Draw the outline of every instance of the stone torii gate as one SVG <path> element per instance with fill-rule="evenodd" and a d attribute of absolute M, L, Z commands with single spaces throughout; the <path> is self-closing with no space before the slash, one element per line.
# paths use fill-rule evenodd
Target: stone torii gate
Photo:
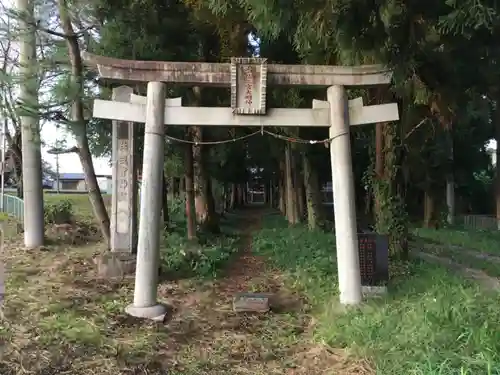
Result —
<path fill-rule="evenodd" d="M 349 126 L 399 120 L 398 109 L 395 103 L 370 106 L 364 106 L 360 98 L 347 102 L 345 87 L 385 85 L 390 83 L 392 73 L 378 65 L 351 67 L 267 64 L 266 58 L 232 58 L 230 63 L 195 63 L 140 61 L 122 60 L 86 54 L 84 58 L 87 65 L 96 67 L 102 79 L 125 83 L 148 82 L 146 103 L 142 100 L 116 101 L 94 100 L 94 116 L 122 122 L 145 122 L 144 153 L 135 285 L 133 304 L 127 307 L 127 312 L 134 316 L 154 319 L 163 318 L 167 308 L 157 301 L 157 286 L 161 211 L 160 198 L 161 175 L 163 167 L 165 125 L 228 126 L 236 127 L 241 126 L 313 126 L 329 128 L 334 200 L 335 222 L 340 298 L 341 304 L 358 304 L 362 299 L 357 234 L 354 188 L 349 131 Z M 231 86 L 231 108 L 166 106 L 165 83 L 188 84 L 199 86 Z M 266 84 L 286 86 L 311 86 L 327 88 L 327 101 L 314 101 L 312 109 L 280 108 L 266 109 Z"/>

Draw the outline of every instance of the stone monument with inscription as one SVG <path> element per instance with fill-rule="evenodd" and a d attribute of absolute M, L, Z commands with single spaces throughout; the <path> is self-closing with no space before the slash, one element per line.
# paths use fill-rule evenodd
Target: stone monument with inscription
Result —
<path fill-rule="evenodd" d="M 351 101 L 347 100 L 345 86 L 369 86 L 390 84 L 391 72 L 380 66 L 341 67 L 313 65 L 304 66 L 294 65 L 267 64 L 266 59 L 248 58 L 233 58 L 230 63 L 194 63 L 121 60 L 98 56 L 84 55 L 85 62 L 97 69 L 102 79 L 121 82 L 148 82 L 147 103 L 94 100 L 94 116 L 119 121 L 146 123 L 144 149 L 136 277 L 133 304 L 126 309 L 128 313 L 135 316 L 154 319 L 162 319 L 167 307 L 157 302 L 157 287 L 160 229 L 160 200 L 161 172 L 163 168 L 164 125 L 227 126 L 231 127 L 244 126 L 285 126 L 300 127 L 305 126 L 328 127 L 331 141 L 330 149 L 334 187 L 335 225 L 340 295 L 340 302 L 344 304 L 358 304 L 362 299 L 352 165 L 349 132 L 349 126 L 380 122 L 395 121 L 399 119 L 397 104 L 365 106 L 360 98 Z M 195 86 L 231 86 L 231 107 L 165 107 L 165 83 L 189 84 Z M 327 101 L 314 101 L 312 109 L 286 108 L 266 108 L 266 85 L 323 87 L 327 89 Z"/>
<path fill-rule="evenodd" d="M 135 132 L 133 122 L 113 120 L 112 125 L 112 191 L 111 228 L 111 250 L 114 252 L 122 252 L 131 253 L 135 252 L 137 244 L 137 178 L 136 167 L 134 161 L 134 148 Z M 132 88 L 125 86 L 120 86 L 113 89 L 112 99 L 115 101 L 129 103 L 133 94 Z"/>
<path fill-rule="evenodd" d="M 130 255 L 136 253 L 137 240 L 138 183 L 137 168 L 135 154 L 135 140 L 137 132 L 135 122 L 113 120 L 112 125 L 112 202 L 110 222 L 111 238 L 110 251 L 125 256 L 126 262 L 131 260 L 124 255 Z M 120 86 L 113 89 L 112 100 L 116 102 L 146 104 L 147 98 L 133 93 L 133 88 L 126 86 Z M 165 107 L 181 106 L 183 101 L 179 97 L 165 100 Z"/>

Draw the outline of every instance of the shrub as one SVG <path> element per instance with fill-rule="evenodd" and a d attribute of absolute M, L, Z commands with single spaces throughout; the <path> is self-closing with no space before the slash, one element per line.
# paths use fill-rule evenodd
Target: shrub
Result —
<path fill-rule="evenodd" d="M 221 271 L 231 257 L 231 255 L 237 251 L 237 246 L 235 238 L 229 238 L 224 236 L 211 238 L 204 244 L 190 242 L 179 233 L 171 233 L 165 236 L 164 243 L 160 252 L 162 274 L 173 275 L 177 277 L 218 277 Z"/>
<path fill-rule="evenodd" d="M 45 222 L 49 224 L 64 224 L 71 223 L 73 218 L 73 203 L 69 200 L 65 199 L 57 202 L 46 204 L 44 210 Z"/>

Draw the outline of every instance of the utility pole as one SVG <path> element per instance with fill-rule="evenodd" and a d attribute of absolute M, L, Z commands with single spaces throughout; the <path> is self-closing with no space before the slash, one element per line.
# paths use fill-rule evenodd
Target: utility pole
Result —
<path fill-rule="evenodd" d="M 60 183 L 59 164 L 59 155 L 57 152 L 56 157 L 56 186 L 57 194 L 60 194 Z"/>
<path fill-rule="evenodd" d="M 62 142 L 59 138 L 59 131 L 60 127 L 59 124 L 56 124 L 56 140 L 54 149 L 58 152 L 55 152 L 56 166 L 56 193 L 60 195 L 60 174 L 59 169 L 60 171 L 59 156 L 59 152 L 62 146 Z"/>
<path fill-rule="evenodd" d="M 6 140 L 7 122 L 7 118 L 4 118 L 2 123 L 1 142 L 1 173 L 0 180 L 1 178 L 0 185 L 0 212 L 4 211 L 5 184 L 6 162 L 5 164 L 6 154 Z"/>

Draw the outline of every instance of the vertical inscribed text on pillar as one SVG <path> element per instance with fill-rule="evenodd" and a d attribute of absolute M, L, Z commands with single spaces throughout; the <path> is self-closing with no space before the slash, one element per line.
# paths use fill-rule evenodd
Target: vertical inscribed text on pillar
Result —
<path fill-rule="evenodd" d="M 129 222 L 131 213 L 130 210 L 130 197 L 129 184 L 132 184 L 132 181 L 129 181 L 129 143 L 128 139 L 123 139 L 118 139 L 118 150 L 117 161 L 118 165 L 117 172 L 117 193 L 116 228 L 117 233 L 121 233 L 124 234 L 129 232 Z"/>

